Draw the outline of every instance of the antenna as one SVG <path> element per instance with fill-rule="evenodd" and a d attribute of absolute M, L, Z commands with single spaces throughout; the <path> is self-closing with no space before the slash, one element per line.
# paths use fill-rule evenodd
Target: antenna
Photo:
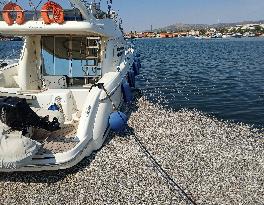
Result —
<path fill-rule="evenodd" d="M 110 15 L 111 10 L 112 6 L 112 1 L 108 2 L 107 0 L 108 8 L 108 14 Z"/>

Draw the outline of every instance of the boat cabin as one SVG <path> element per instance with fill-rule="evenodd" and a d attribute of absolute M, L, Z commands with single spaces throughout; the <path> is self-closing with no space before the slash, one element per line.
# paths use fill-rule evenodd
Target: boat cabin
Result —
<path fill-rule="evenodd" d="M 42 61 L 41 68 L 41 72 L 43 79 L 43 86 L 50 88 L 74 88 L 86 87 L 98 81 L 102 74 L 102 66 L 101 57 L 103 53 L 101 37 L 89 36 L 91 37 L 83 36 L 63 36 L 41 36 L 41 55 Z"/>

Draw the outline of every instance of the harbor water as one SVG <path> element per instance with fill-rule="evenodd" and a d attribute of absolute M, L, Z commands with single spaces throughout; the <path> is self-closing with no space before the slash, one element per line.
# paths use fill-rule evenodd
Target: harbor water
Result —
<path fill-rule="evenodd" d="M 143 63 L 142 75 L 139 79 L 138 85 L 143 91 L 150 101 L 159 103 L 177 111 L 183 108 L 194 109 L 210 114 L 220 119 L 252 125 L 259 128 L 264 128 L 264 55 L 264 38 L 255 38 L 202 40 L 191 38 L 177 38 L 175 39 L 145 39 L 135 40 L 136 47 L 141 54 Z"/>
<path fill-rule="evenodd" d="M 137 80 L 137 85 L 151 102 L 158 103 L 177 111 L 183 108 L 194 109 L 210 114 L 220 119 L 232 121 L 239 123 L 241 122 L 247 124 L 260 128 L 264 128 L 264 57 L 264 38 L 256 38 L 201 40 L 190 38 L 175 38 L 173 39 L 144 39 L 134 40 L 136 48 L 141 55 L 142 63 L 143 67 L 141 71 L 141 75 Z M 16 52 L 22 46 L 22 42 L 2 42 L 0 44 L 0 60 L 10 55 L 15 51 L 15 58 L 19 58 L 19 52 Z"/>
<path fill-rule="evenodd" d="M 103 147 L 75 166 L 69 169 L 52 172 L 30 173 L 0 173 L 0 189 L 2 204 L 123 204 L 169 204 L 186 205 L 191 203 L 183 195 L 181 189 L 197 204 L 242 204 L 263 205 L 264 197 L 263 177 L 264 135 L 260 129 L 252 129 L 251 124 L 263 128 L 263 96 L 263 59 L 261 55 L 264 50 L 264 39 L 197 40 L 193 39 L 146 39 L 134 41 L 137 49 L 141 53 L 142 63 L 141 75 L 137 77 L 137 86 L 142 90 L 143 96 L 136 92 L 137 99 L 130 105 L 124 105 L 122 109 L 129 117 L 128 126 L 123 134 L 110 133 Z M 10 54 L 22 46 L 22 42 L 0 42 L 1 59 Z M 227 120 L 246 123 L 251 126 L 227 122 Z M 152 162 L 154 158 L 161 168 Z M 165 172 L 171 179 L 164 177 Z"/>

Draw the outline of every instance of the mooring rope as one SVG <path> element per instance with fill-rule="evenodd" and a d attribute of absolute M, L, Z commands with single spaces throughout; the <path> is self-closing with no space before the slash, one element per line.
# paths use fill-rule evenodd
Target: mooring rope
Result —
<path fill-rule="evenodd" d="M 141 141 L 134 133 L 133 136 L 136 142 L 139 146 L 148 159 L 149 159 L 158 172 L 161 174 L 164 179 L 166 179 L 170 186 L 171 185 L 173 187 L 174 191 L 175 191 L 180 194 L 185 201 L 190 203 L 192 205 L 197 205 L 197 203 L 179 186 L 175 181 L 162 167 L 148 150 Z"/>
<path fill-rule="evenodd" d="M 174 192 L 176 192 L 180 194 L 183 199 L 191 205 L 197 205 L 197 204 L 194 199 L 189 196 L 175 181 L 162 167 L 157 161 L 154 157 L 146 147 L 137 136 L 136 136 L 134 132 L 132 136 L 134 137 L 135 141 L 138 145 L 145 155 L 150 161 L 156 169 L 161 175 L 168 183 L 171 187 L 173 187 Z M 104 84 L 97 84 L 97 87 L 103 89 L 112 104 L 113 104 L 113 102 L 108 92 L 104 86 Z M 124 123 L 127 124 L 126 120 L 119 114 Z M 128 112 L 132 110 L 133 109 L 129 109 Z"/>

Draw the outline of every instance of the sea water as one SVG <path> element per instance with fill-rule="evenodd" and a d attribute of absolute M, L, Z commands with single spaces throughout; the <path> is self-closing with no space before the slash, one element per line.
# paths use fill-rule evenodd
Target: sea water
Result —
<path fill-rule="evenodd" d="M 167 107 L 177 111 L 183 108 L 194 109 L 213 115 L 220 119 L 244 123 L 264 128 L 264 38 L 254 38 L 202 40 L 189 38 L 176 38 L 174 39 L 144 39 L 134 40 L 136 50 L 141 54 L 142 64 L 141 74 L 137 79 L 137 86 L 142 90 L 144 95 L 152 102 L 159 103 Z M 14 58 L 19 58 L 19 52 L 15 52 L 22 48 L 22 42 L 2 42 L 0 44 L 0 60 L 11 54 Z"/>
<path fill-rule="evenodd" d="M 172 109 L 177 110 L 184 108 L 192 109 L 196 109 L 213 115 L 220 119 L 249 124 L 258 127 L 264 127 L 264 38 L 255 38 L 202 40 L 191 38 L 177 38 L 173 39 L 146 39 L 134 40 L 136 48 L 141 55 L 142 63 L 143 67 L 137 83 L 149 100 L 160 103 Z"/>

